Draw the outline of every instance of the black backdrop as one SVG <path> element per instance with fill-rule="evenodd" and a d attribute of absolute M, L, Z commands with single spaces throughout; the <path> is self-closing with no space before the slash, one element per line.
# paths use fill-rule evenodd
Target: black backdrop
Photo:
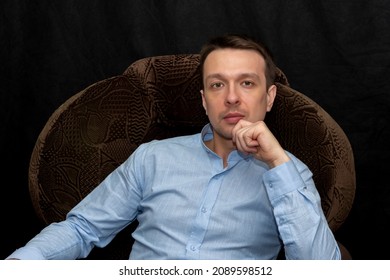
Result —
<path fill-rule="evenodd" d="M 286 74 L 292 86 L 312 98 L 331 114 L 348 135 L 354 150 L 357 176 L 357 189 L 355 202 L 349 218 L 336 235 L 347 246 L 355 259 L 388 259 L 390 216 L 390 189 L 388 185 L 389 166 L 390 64 L 390 2 L 385 0 L 327 1 L 297 0 L 285 1 L 245 0 L 186 0 L 79 1 L 75 0 L 53 1 L 3 0 L 0 4 L 0 109 L 1 210 L 0 258 L 4 258 L 16 248 L 21 246 L 42 228 L 34 213 L 28 193 L 27 176 L 29 160 L 36 139 L 48 118 L 58 106 L 72 95 L 97 81 L 122 73 L 130 63 L 142 57 L 166 54 L 198 52 L 202 43 L 212 36 L 228 32 L 245 33 L 263 40 L 272 50 L 278 65 Z"/>

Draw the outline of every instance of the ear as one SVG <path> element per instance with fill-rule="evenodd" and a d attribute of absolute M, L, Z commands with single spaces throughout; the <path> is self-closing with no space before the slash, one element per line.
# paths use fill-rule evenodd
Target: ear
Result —
<path fill-rule="evenodd" d="M 202 103 L 203 107 L 205 110 L 206 116 L 207 114 L 207 104 L 205 99 L 204 92 L 203 90 L 200 90 L 201 95 L 202 99 Z"/>
<path fill-rule="evenodd" d="M 276 85 L 272 85 L 268 88 L 267 95 L 267 112 L 271 111 L 271 109 L 273 105 L 276 95 L 277 91 L 277 89 Z"/>

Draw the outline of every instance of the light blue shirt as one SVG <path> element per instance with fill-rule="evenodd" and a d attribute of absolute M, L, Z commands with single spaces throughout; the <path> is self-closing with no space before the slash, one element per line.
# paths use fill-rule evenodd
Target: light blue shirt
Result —
<path fill-rule="evenodd" d="M 319 196 L 312 179 L 312 174 L 306 166 L 290 153 L 291 161 L 271 169 L 264 163 L 253 158 L 234 151 L 229 155 L 227 167 L 224 168 L 222 159 L 205 146 L 204 141 L 213 137 L 210 125 L 206 125 L 201 133 L 142 144 L 127 160 L 112 173 L 68 214 L 66 221 L 51 224 L 23 247 L 15 251 L 10 257 L 25 259 L 73 259 L 86 257 L 94 246 L 102 247 L 108 244 L 120 230 L 136 219 L 140 222 L 133 234 L 135 240 L 129 259 L 275 259 L 284 243 L 286 259 L 340 259 L 340 251 L 323 214 Z"/>

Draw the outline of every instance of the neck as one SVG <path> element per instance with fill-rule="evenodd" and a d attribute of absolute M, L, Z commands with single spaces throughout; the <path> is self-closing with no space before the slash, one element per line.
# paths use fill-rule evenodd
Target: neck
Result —
<path fill-rule="evenodd" d="M 223 162 L 223 166 L 226 167 L 227 165 L 227 160 L 229 155 L 235 148 L 231 140 L 224 140 L 216 138 L 214 134 L 214 138 L 210 140 L 205 142 L 206 146 L 215 153 L 222 158 Z"/>

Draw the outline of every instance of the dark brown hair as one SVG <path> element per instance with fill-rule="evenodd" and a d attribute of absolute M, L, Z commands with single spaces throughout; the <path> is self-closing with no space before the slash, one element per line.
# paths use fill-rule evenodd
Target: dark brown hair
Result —
<path fill-rule="evenodd" d="M 257 52 L 264 58 L 266 66 L 265 73 L 266 81 L 266 85 L 267 89 L 273 84 L 275 79 L 276 67 L 272 57 L 266 46 L 245 35 L 230 34 L 217 37 L 213 38 L 203 46 L 200 52 L 200 73 L 203 80 L 203 71 L 204 63 L 209 54 L 214 50 L 230 48 L 232 49 L 253 50 Z"/>

